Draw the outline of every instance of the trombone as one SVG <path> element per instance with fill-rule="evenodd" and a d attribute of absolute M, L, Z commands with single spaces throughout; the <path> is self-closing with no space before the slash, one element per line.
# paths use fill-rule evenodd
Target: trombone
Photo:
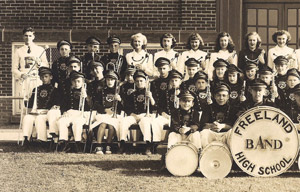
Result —
<path fill-rule="evenodd" d="M 145 118 L 146 117 L 150 117 L 150 98 L 148 97 L 146 97 L 146 93 L 150 91 L 150 83 L 148 75 L 146 81 L 147 82 L 147 86 L 145 90 L 145 95 L 146 99 L 145 97 L 144 109 L 148 110 L 146 112 Z"/>

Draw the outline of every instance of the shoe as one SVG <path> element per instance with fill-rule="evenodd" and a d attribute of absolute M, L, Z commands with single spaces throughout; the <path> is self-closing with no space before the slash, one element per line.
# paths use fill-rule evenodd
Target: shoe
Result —
<path fill-rule="evenodd" d="M 103 148 L 101 147 L 96 147 L 95 150 L 95 154 L 103 155 L 104 153 L 103 152 Z"/>
<path fill-rule="evenodd" d="M 112 154 L 111 149 L 111 147 L 110 146 L 106 146 L 106 152 L 104 153 L 108 154 Z"/>
<path fill-rule="evenodd" d="M 150 149 L 148 147 L 145 152 L 145 155 L 151 155 L 152 154 Z"/>

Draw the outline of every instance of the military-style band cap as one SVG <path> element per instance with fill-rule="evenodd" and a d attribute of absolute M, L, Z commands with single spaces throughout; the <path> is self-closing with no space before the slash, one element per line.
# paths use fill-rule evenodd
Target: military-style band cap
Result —
<path fill-rule="evenodd" d="M 112 70 L 108 70 L 107 72 L 106 70 L 104 77 L 107 78 L 111 78 L 117 80 L 119 79 L 119 75 L 114 71 Z"/>
<path fill-rule="evenodd" d="M 102 61 L 90 61 L 89 66 L 90 64 L 91 68 L 95 68 L 100 67 L 104 69 L 104 65 Z"/>
<path fill-rule="evenodd" d="M 51 69 L 47 67 L 41 66 L 38 71 L 38 75 L 41 76 L 45 74 L 51 74 L 52 76 L 52 72 Z"/>
<path fill-rule="evenodd" d="M 246 61 L 245 70 L 250 70 L 255 68 L 256 70 L 258 68 L 258 64 L 254 62 L 250 61 Z"/>
<path fill-rule="evenodd" d="M 96 38 L 98 37 L 91 36 L 87 38 L 86 43 L 88 46 L 89 44 L 96 45 L 100 45 L 101 43 L 100 39 Z"/>
<path fill-rule="evenodd" d="M 242 73 L 242 70 L 240 68 L 233 64 L 229 64 L 227 71 L 229 73 Z"/>
<path fill-rule="evenodd" d="M 267 65 L 263 65 L 259 70 L 258 73 L 261 75 L 272 75 L 273 74 L 273 70 L 268 66 Z"/>
<path fill-rule="evenodd" d="M 85 75 L 83 73 L 75 71 L 72 71 L 70 74 L 71 81 L 72 80 L 79 78 L 85 78 Z"/>
<path fill-rule="evenodd" d="M 287 71 L 287 77 L 290 76 L 294 76 L 300 79 L 300 75 L 298 70 L 294 68 L 290 69 Z"/>
<path fill-rule="evenodd" d="M 70 49 L 72 49 L 72 44 L 67 40 L 62 40 L 58 42 L 57 45 L 57 49 L 59 50 L 62 45 L 66 45 L 70 46 Z"/>
<path fill-rule="evenodd" d="M 159 57 L 155 62 L 155 66 L 158 67 L 160 67 L 166 65 L 170 65 L 170 60 L 166 58 L 162 57 Z"/>
<path fill-rule="evenodd" d="M 205 72 L 201 71 L 199 71 L 194 75 L 193 79 L 195 82 L 200 79 L 202 79 L 206 81 L 207 83 L 208 79 L 208 76 Z"/>
<path fill-rule="evenodd" d="M 190 91 L 186 90 L 183 91 L 183 92 L 179 94 L 179 99 L 182 100 L 194 100 L 194 96 L 193 95 Z"/>
<path fill-rule="evenodd" d="M 71 56 L 68 61 L 68 65 L 70 65 L 72 63 L 81 63 L 80 57 L 79 59 L 77 56 Z"/>
<path fill-rule="evenodd" d="M 178 71 L 174 69 L 170 71 L 169 74 L 169 79 L 176 78 L 178 78 L 183 79 L 183 75 Z"/>
<path fill-rule="evenodd" d="M 121 44 L 121 39 L 117 36 L 114 35 L 107 38 L 107 44 L 109 44 L 116 43 Z"/>
<path fill-rule="evenodd" d="M 263 80 L 259 79 L 256 79 L 252 81 L 249 86 L 251 86 L 249 87 L 253 89 L 258 88 L 266 88 L 267 86 L 267 85 Z"/>
<path fill-rule="evenodd" d="M 189 58 L 186 62 L 185 60 L 185 65 L 188 67 L 200 67 L 200 62 L 194 58 Z"/>
<path fill-rule="evenodd" d="M 275 65 L 277 65 L 282 64 L 287 65 L 289 61 L 285 56 L 279 56 L 277 57 L 276 57 L 274 61 Z"/>
<path fill-rule="evenodd" d="M 133 77 L 135 81 L 137 79 L 135 78 L 141 77 L 145 79 L 147 78 L 147 75 L 144 71 L 140 70 L 136 70 L 136 72 L 135 72 Z"/>
<path fill-rule="evenodd" d="M 229 85 L 223 82 L 221 82 L 217 84 L 214 90 L 214 92 L 215 94 L 221 91 L 228 91 L 226 92 L 230 93 L 231 89 Z"/>
<path fill-rule="evenodd" d="M 215 68 L 220 67 L 228 67 L 229 65 L 229 64 L 226 60 L 222 59 L 218 59 L 213 63 L 213 67 Z"/>

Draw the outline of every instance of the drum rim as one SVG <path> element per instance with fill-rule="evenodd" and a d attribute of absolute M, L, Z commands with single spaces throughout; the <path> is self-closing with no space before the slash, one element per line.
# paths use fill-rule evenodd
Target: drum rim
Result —
<path fill-rule="evenodd" d="M 264 106 L 259 106 L 253 107 L 242 113 L 234 123 L 232 129 L 230 130 L 231 132 L 230 137 L 229 135 L 230 141 L 229 140 L 230 146 L 229 144 L 231 155 L 233 160 L 238 166 L 241 170 L 251 176 L 258 177 L 270 177 L 277 176 L 287 171 L 295 162 L 299 154 L 300 146 L 299 148 L 300 143 L 300 139 L 299 137 L 298 130 L 295 125 L 295 124 L 287 114 L 281 110 L 277 108 L 271 106 L 263 105 Z M 297 150 L 295 154 L 295 157 L 292 158 L 292 162 L 294 163 L 290 163 L 285 169 L 285 171 L 279 172 L 269 176 L 267 175 L 257 175 L 249 174 L 248 172 L 244 171 L 244 168 L 240 166 L 240 164 L 236 162 L 235 158 L 233 157 L 232 150 L 232 144 L 233 130 L 236 126 L 237 122 L 239 122 L 245 114 L 251 111 L 256 110 L 265 110 L 263 109 L 268 109 L 273 110 L 277 112 L 279 111 L 282 115 L 283 113 L 286 119 L 287 118 L 291 123 L 292 121 L 293 129 L 296 131 L 297 135 L 297 142 L 298 140 Z"/>

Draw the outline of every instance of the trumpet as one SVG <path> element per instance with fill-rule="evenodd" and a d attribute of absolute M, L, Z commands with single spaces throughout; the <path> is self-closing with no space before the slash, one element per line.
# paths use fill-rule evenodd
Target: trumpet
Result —
<path fill-rule="evenodd" d="M 114 112 L 113 110 L 113 116 L 111 117 L 116 118 L 117 118 L 117 108 L 118 102 L 115 98 L 113 104 L 113 108 Z M 115 91 L 115 95 L 119 94 L 120 90 L 120 83 L 118 80 L 116 83 Z"/>
<path fill-rule="evenodd" d="M 179 107 L 179 99 L 176 94 L 177 88 L 175 88 L 174 91 L 174 108 L 178 109 Z"/>
<path fill-rule="evenodd" d="M 81 88 L 81 93 L 79 102 L 79 106 L 78 110 L 81 111 L 81 115 L 83 116 L 84 115 L 85 101 L 86 97 L 84 96 L 83 96 L 86 92 L 86 84 L 85 82 Z"/>
<path fill-rule="evenodd" d="M 272 83 L 271 87 L 272 85 L 271 90 L 271 101 L 274 102 L 275 102 L 275 98 L 278 96 L 278 92 L 276 90 L 275 80 L 276 72 L 272 74 Z"/>
<path fill-rule="evenodd" d="M 212 104 L 213 102 L 211 98 L 210 84 L 210 80 L 208 78 L 207 89 L 207 94 L 206 92 L 207 96 L 207 102 L 208 104 Z"/>
<path fill-rule="evenodd" d="M 38 79 L 37 76 L 35 82 L 36 86 L 35 87 L 34 100 L 31 112 L 29 113 L 32 114 L 38 114 L 37 109 L 37 100 L 38 86 Z"/>
<path fill-rule="evenodd" d="M 144 116 L 149 117 L 150 115 L 150 98 L 148 97 L 146 97 L 146 92 L 150 91 L 150 82 L 148 77 L 147 75 L 146 83 L 147 81 L 147 86 L 145 90 L 145 95 L 146 99 L 145 97 L 144 109 L 148 110 L 146 111 L 146 115 Z"/>
<path fill-rule="evenodd" d="M 244 79 L 243 84 L 243 86 L 241 90 L 240 101 L 242 102 L 246 100 L 245 94 L 246 88 L 246 82 Z"/>

